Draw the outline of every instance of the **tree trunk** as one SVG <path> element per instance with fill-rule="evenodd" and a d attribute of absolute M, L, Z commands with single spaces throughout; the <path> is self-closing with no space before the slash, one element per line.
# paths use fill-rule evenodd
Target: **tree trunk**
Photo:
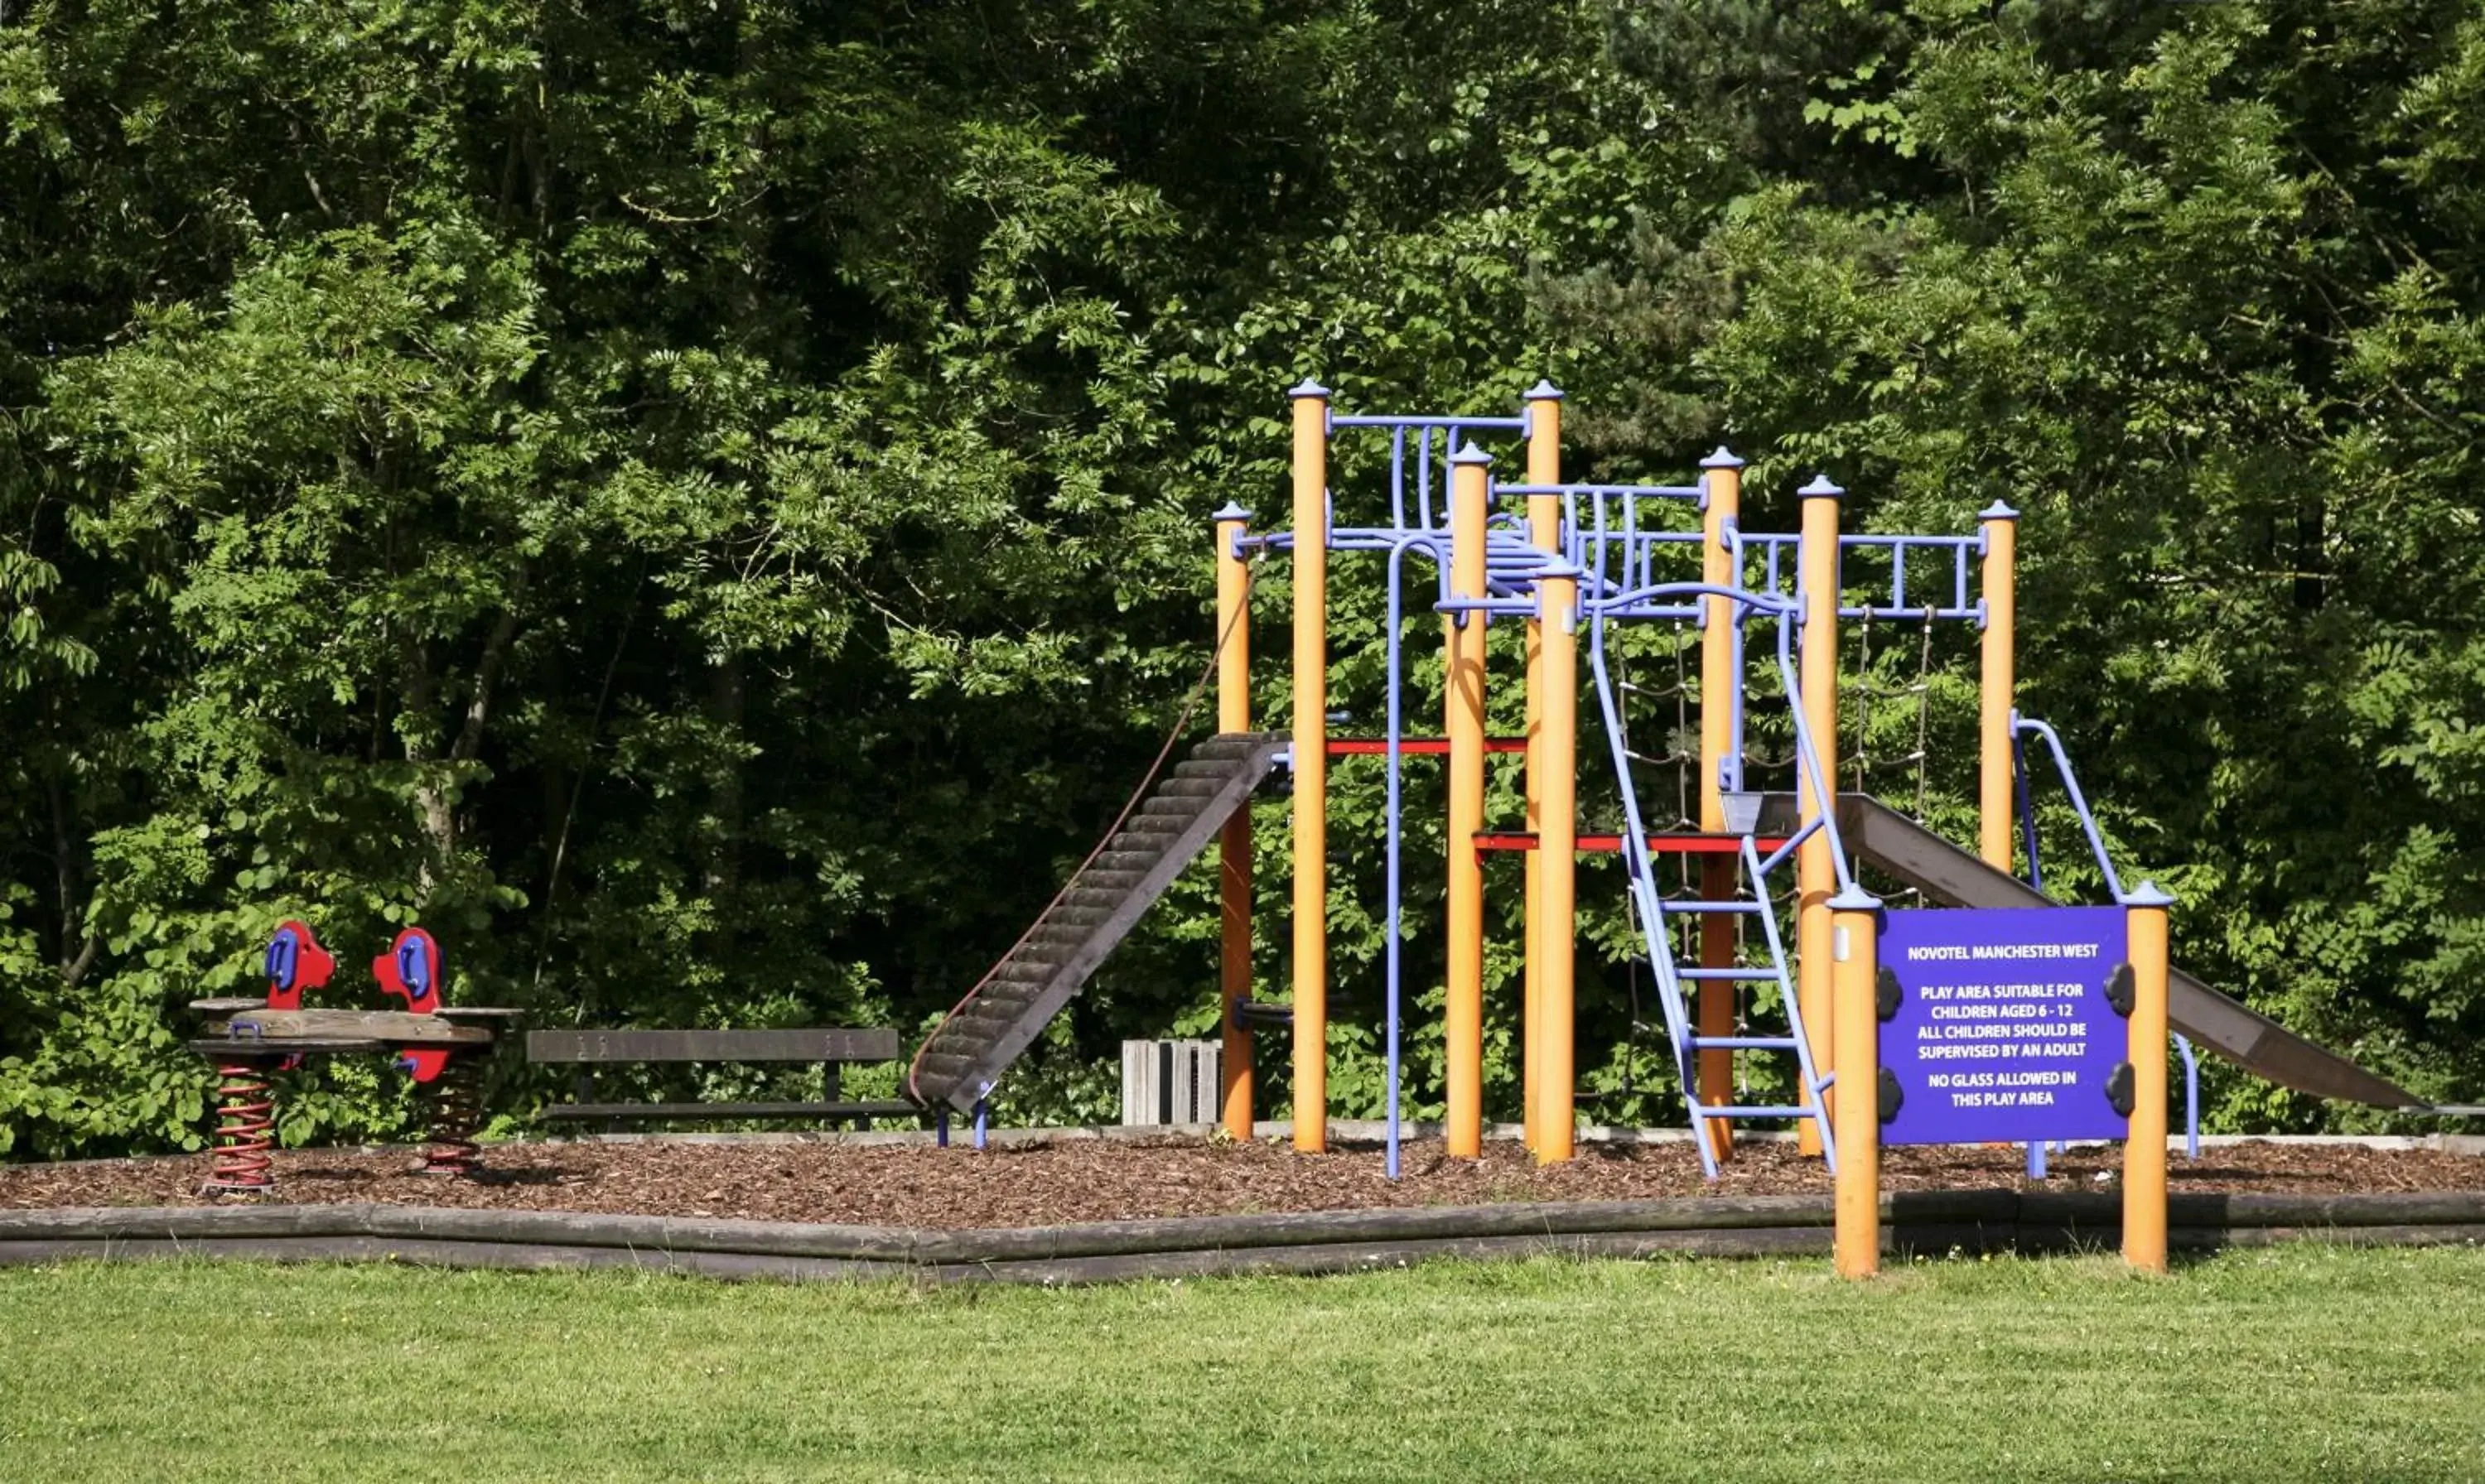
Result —
<path fill-rule="evenodd" d="M 720 836 L 710 857 L 706 882 L 710 892 L 728 891 L 738 882 L 740 848 L 745 813 L 743 761 L 737 754 L 721 760 L 712 799 Z M 730 746 L 739 747 L 745 708 L 745 677 L 741 656 L 728 654 L 710 666 L 710 716 Z"/>
<path fill-rule="evenodd" d="M 419 877 L 420 905 L 427 902 L 441 875 L 453 859 L 460 828 L 454 804 L 457 771 L 478 757 L 489 721 L 496 687 L 518 629 L 528 577 L 523 565 L 512 577 L 505 603 L 495 617 L 468 689 L 463 717 L 444 758 L 434 748 L 431 731 L 440 698 L 428 646 L 415 642 L 408 645 L 407 709 L 415 719 L 403 736 L 406 760 L 418 766 L 415 793 L 428 854 Z"/>

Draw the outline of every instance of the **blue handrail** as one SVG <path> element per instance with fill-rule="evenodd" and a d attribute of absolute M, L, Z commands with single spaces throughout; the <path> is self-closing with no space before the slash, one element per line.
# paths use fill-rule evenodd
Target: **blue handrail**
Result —
<path fill-rule="evenodd" d="M 2011 717 L 2014 736 L 2033 736 L 2042 742 L 2052 756 L 2056 769 L 2089 844 L 2102 876 L 2115 901 L 2118 903 L 2125 900 L 2126 894 L 2113 864 L 2101 834 L 2057 733 L 2047 723 L 2023 716 L 2014 711 Z"/>
<path fill-rule="evenodd" d="M 2013 756 L 2022 832 L 2029 863 L 2029 886 L 2042 892 L 2042 873 L 2031 777 L 2023 740 L 2034 735 L 2045 743 L 2093 852 L 2103 877 L 2116 902 L 2126 899 L 2101 834 L 2056 731 L 2048 724 L 2014 713 L 2011 717 Z M 2198 1066 L 2196 1050 L 2189 1039 L 2177 1032 L 2171 1038 L 2184 1066 L 2187 1158 L 2198 1160 L 2199 1148 Z M 2046 1172 L 2042 1146 L 2029 1146 L 2029 1174 L 2041 1179 Z"/>
<path fill-rule="evenodd" d="M 1385 892 L 1384 941 L 1386 1177 L 1400 1177 L 1402 1154 L 1402 877 L 1403 743 L 1402 648 L 1404 558 L 1418 550 L 1434 559 L 1437 584 L 1445 587 L 1449 564 L 1446 532 L 1426 536 L 1411 536 L 1391 546 L 1386 566 L 1387 634 L 1385 671 Z"/>

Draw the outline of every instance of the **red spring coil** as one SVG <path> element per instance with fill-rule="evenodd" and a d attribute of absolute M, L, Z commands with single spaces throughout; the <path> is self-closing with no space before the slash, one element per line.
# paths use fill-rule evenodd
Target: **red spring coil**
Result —
<path fill-rule="evenodd" d="M 419 1174 L 458 1176 L 471 1175 L 478 1166 L 478 1147 L 473 1137 L 482 1122 L 481 1066 L 474 1058 L 452 1055 L 438 1078 L 428 1086 L 431 1102 L 429 1138 Z"/>
<path fill-rule="evenodd" d="M 270 1174 L 274 1101 L 264 1069 L 249 1064 L 237 1063 L 218 1066 L 218 1126 L 215 1131 L 212 1172 L 202 1192 L 263 1192 L 274 1187 Z"/>

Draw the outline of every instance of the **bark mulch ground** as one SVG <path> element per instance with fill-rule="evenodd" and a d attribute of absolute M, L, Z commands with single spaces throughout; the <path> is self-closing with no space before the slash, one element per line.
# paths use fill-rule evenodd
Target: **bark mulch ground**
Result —
<path fill-rule="evenodd" d="M 415 1156 L 403 1149 L 290 1150 L 277 1156 L 275 1201 L 544 1209 L 819 1223 L 982 1228 L 1196 1215 L 1502 1202 L 1827 1192 L 1827 1175 L 1785 1144 L 1747 1144 L 1718 1182 L 1706 1181 L 1688 1144 L 1583 1147 L 1575 1164 L 1540 1170 L 1516 1145 L 1492 1143 L 1479 1161 L 1448 1160 L 1437 1142 L 1407 1146 L 1402 1181 L 1386 1180 L 1377 1149 L 1347 1145 L 1326 1155 L 1298 1155 L 1281 1142 L 1231 1145 L 1173 1139 L 997 1146 L 989 1151 L 912 1146 L 638 1142 L 487 1146 L 483 1173 L 469 1180 L 414 1174 Z M 2485 1158 L 2429 1150 L 2255 1143 L 2205 1149 L 2198 1163 L 2173 1155 L 2169 1177 L 2173 1192 L 2354 1193 L 2485 1189 Z M 0 1208 L 211 1204 L 196 1193 L 209 1165 L 205 1156 L 0 1167 Z M 2120 1151 L 2103 1147 L 2054 1157 L 2049 1180 L 2029 1183 L 2017 1148 L 1944 1147 L 1885 1149 L 1882 1181 L 1889 1190 L 1956 1188 L 2112 1189 Z"/>

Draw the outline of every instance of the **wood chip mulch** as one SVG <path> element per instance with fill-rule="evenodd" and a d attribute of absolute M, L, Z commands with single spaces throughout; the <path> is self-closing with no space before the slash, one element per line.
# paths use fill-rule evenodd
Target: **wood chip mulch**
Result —
<path fill-rule="evenodd" d="M 1575 1164 L 1539 1169 L 1516 1145 L 1493 1143 L 1477 1161 L 1449 1160 L 1436 1141 L 1406 1146 L 1403 1180 L 1387 1180 L 1377 1148 L 1343 1145 L 1327 1155 L 1298 1155 L 1281 1142 L 1231 1145 L 1169 1138 L 998 1145 L 990 1150 L 823 1143 L 746 1144 L 673 1142 L 535 1144 L 486 1147 L 484 1171 L 470 1180 L 420 1175 L 407 1149 L 304 1150 L 278 1155 L 276 1201 L 543 1209 L 839 1224 L 985 1228 L 1176 1216 L 1504 1202 L 1827 1192 L 1827 1175 L 1785 1144 L 1747 1144 L 1718 1182 L 1706 1181 L 1689 1145 L 1584 1146 Z M 2181 1192 L 2349 1193 L 2485 1190 L 2485 1158 L 2429 1150 L 2255 1143 L 2205 1149 L 2198 1162 L 2171 1158 L 2170 1188 Z M 0 1167 L 0 1208 L 212 1204 L 197 1193 L 209 1162 L 203 1156 Z M 2120 1152 L 2100 1147 L 2054 1157 L 2050 1179 L 2029 1183 L 2017 1148 L 1942 1147 L 1884 1150 L 1884 1189 L 1993 1188 L 2111 1190 Z"/>

